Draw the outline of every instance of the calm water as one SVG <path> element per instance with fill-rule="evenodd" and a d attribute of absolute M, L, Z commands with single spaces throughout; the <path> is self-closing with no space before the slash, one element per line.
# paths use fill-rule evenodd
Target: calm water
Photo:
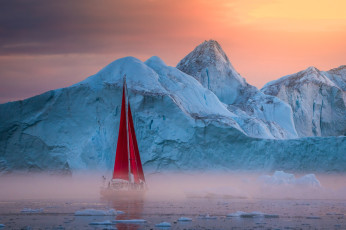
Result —
<path fill-rule="evenodd" d="M 4 201 L 0 203 L 0 223 L 5 225 L 4 229 L 116 229 L 161 229 L 154 226 L 164 221 L 172 224 L 171 229 L 346 229 L 346 200 L 272 200 L 246 199 L 220 199 L 192 198 L 188 199 L 172 200 L 159 201 L 147 199 L 137 200 L 108 201 L 94 200 L 58 200 L 54 201 L 40 200 Z M 91 208 L 96 209 L 108 209 L 112 208 L 126 212 L 121 214 L 114 217 L 108 216 L 74 216 L 74 211 Z M 265 213 L 279 215 L 279 218 L 254 218 L 226 217 L 227 214 L 236 212 L 237 211 L 243 211 L 247 212 L 258 211 Z M 88 223 L 116 219 L 144 219 L 148 221 L 143 224 L 121 224 L 92 226 Z M 35 213 L 25 214 L 20 212 L 24 208 L 36 209 L 43 208 L 43 213 Z M 183 216 L 192 218 L 192 222 L 178 222 L 177 219 Z M 208 214 L 218 217 L 215 219 L 201 219 L 199 215 Z"/>
<path fill-rule="evenodd" d="M 273 185 L 265 183 L 258 179 L 262 174 L 227 173 L 219 174 L 159 174 L 146 176 L 149 189 L 144 199 L 130 200 L 103 200 L 99 199 L 100 175 L 94 174 L 87 175 L 83 174 L 70 177 L 62 177 L 42 175 L 27 175 L 0 177 L 0 224 L 6 225 L 0 230 L 11 229 L 154 229 L 160 229 L 154 225 L 164 222 L 168 222 L 172 225 L 170 229 L 312 229 L 346 229 L 346 175 L 316 175 L 322 186 L 315 186 L 296 184 L 285 184 Z M 115 209 L 126 213 L 115 216 L 74 216 L 75 211 L 84 209 L 93 209 L 104 210 Z M 278 215 L 278 218 L 265 218 L 259 217 L 251 218 L 227 217 L 227 214 L 234 213 L 238 211 L 249 212 L 259 212 Z M 111 221 L 117 219 L 143 219 L 148 222 L 142 224 L 89 225 L 92 222 Z M 42 213 L 22 213 L 23 208 L 38 209 L 44 209 Z M 178 222 L 179 217 L 187 217 L 192 218 L 192 222 Z M 199 216 L 208 214 L 217 218 L 215 219 L 203 219 Z M 194 198 L 187 198 L 186 194 L 194 196 Z M 224 199 L 225 195 L 234 199 Z M 242 197 L 245 199 L 237 199 L 233 197 Z"/>

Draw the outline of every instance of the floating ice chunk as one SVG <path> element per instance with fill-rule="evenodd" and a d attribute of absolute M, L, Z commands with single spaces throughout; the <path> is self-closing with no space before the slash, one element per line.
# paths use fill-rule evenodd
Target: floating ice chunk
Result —
<path fill-rule="evenodd" d="M 23 208 L 21 211 L 21 213 L 41 213 L 45 210 L 43 208 L 37 209 Z"/>
<path fill-rule="evenodd" d="M 306 217 L 306 219 L 321 219 L 321 217 L 317 216 L 308 216 L 310 217 Z"/>
<path fill-rule="evenodd" d="M 275 214 L 264 214 L 264 217 L 267 218 L 279 218 L 279 215 Z"/>
<path fill-rule="evenodd" d="M 77 216 L 113 216 L 117 215 L 117 211 L 115 209 L 105 210 L 88 209 L 84 209 L 86 210 L 82 210 L 76 211 L 74 215 Z"/>
<path fill-rule="evenodd" d="M 183 221 L 185 222 L 188 221 L 192 221 L 192 218 L 185 217 L 181 217 L 177 220 L 180 221 L 184 222 Z"/>
<path fill-rule="evenodd" d="M 250 212 L 236 211 L 238 212 L 228 214 L 227 217 L 232 217 L 249 218 L 261 217 L 264 218 L 277 218 L 280 216 L 275 214 L 270 214 L 254 211 L 255 212 Z"/>
<path fill-rule="evenodd" d="M 2 228 L 6 226 L 4 224 L 0 224 L 0 228 Z"/>
<path fill-rule="evenodd" d="M 118 209 L 116 212 L 118 215 L 123 214 L 124 214 L 126 213 L 122 211 L 118 211 Z"/>
<path fill-rule="evenodd" d="M 112 225 L 113 223 L 111 221 L 107 220 L 106 221 L 96 222 L 92 222 L 88 224 L 90 225 Z"/>
<path fill-rule="evenodd" d="M 114 220 L 113 223 L 146 223 L 147 221 L 143 219 L 131 219 L 127 220 Z"/>
<path fill-rule="evenodd" d="M 326 213 L 326 215 L 333 215 L 340 216 L 344 216 L 344 214 L 343 213 L 329 212 L 330 213 Z"/>
<path fill-rule="evenodd" d="M 227 217 L 239 217 L 244 214 L 245 214 L 247 213 L 242 211 L 238 211 L 234 213 L 227 214 Z"/>
<path fill-rule="evenodd" d="M 266 183 L 271 184 L 277 185 L 286 184 L 293 184 L 295 180 L 295 178 L 294 174 L 286 173 L 283 171 L 275 171 L 275 173 L 271 176 L 267 175 L 260 177 L 260 181 L 261 180 Z"/>
<path fill-rule="evenodd" d="M 320 183 L 314 174 L 308 174 L 298 178 L 295 177 L 294 174 L 286 173 L 283 171 L 275 171 L 275 172 L 272 176 L 268 175 L 260 176 L 259 181 L 272 185 L 297 185 L 306 186 L 317 187 L 321 187 Z"/>
<path fill-rule="evenodd" d="M 319 181 L 314 174 L 307 174 L 300 178 L 296 179 L 296 184 L 308 186 L 315 187 L 321 187 L 321 185 Z"/>
<path fill-rule="evenodd" d="M 161 223 L 154 225 L 157 227 L 171 227 L 171 224 L 168 222 L 161 222 Z"/>
<path fill-rule="evenodd" d="M 199 218 L 202 219 L 217 219 L 217 217 L 215 216 L 211 216 L 208 214 L 204 215 L 200 215 Z"/>

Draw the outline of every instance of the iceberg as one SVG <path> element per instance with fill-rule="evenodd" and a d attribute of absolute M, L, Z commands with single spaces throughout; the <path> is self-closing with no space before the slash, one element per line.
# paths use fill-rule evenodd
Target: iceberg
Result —
<path fill-rule="evenodd" d="M 295 178 L 294 174 L 286 173 L 283 171 L 276 171 L 272 176 L 266 175 L 259 178 L 260 181 L 271 185 L 295 185 L 313 187 L 319 188 L 321 185 L 319 181 L 314 174 L 307 174 L 299 178 Z"/>
<path fill-rule="evenodd" d="M 119 121 L 123 76 L 126 74 L 133 119 L 144 169 L 147 172 L 157 172 L 169 170 L 262 170 L 269 171 L 282 170 L 334 172 L 346 172 L 345 160 L 346 138 L 342 136 L 334 137 L 311 137 L 299 138 L 293 118 L 291 106 L 283 100 L 275 96 L 265 94 L 247 83 L 236 73 L 221 49 L 215 42 L 208 42 L 201 47 L 202 56 L 195 59 L 188 55 L 177 68 L 168 66 L 158 57 L 151 57 L 145 62 L 133 57 L 127 57 L 116 60 L 85 80 L 69 87 L 49 91 L 40 95 L 24 100 L 0 104 L 0 175 L 18 171 L 33 172 L 47 171 L 53 173 L 69 174 L 81 170 L 108 170 L 113 167 Z M 197 70 L 208 66 L 209 88 Z M 199 66 L 192 61 L 209 56 L 210 62 Z M 221 84 L 224 72 L 231 80 Z M 226 86 L 222 92 L 218 92 L 216 86 Z M 232 96 L 230 101 L 223 99 Z M 232 82 L 237 82 L 233 87 Z"/>
<path fill-rule="evenodd" d="M 261 138 L 294 138 L 298 136 L 294 127 L 292 112 L 290 106 L 276 97 L 264 94 L 255 87 L 247 83 L 234 68 L 218 42 L 213 40 L 209 40 L 204 42 L 198 46 L 190 53 L 178 63 L 177 68 L 183 72 L 192 76 L 202 84 L 206 88 L 215 93 L 222 102 L 226 104 L 229 110 L 239 116 L 238 121 L 245 132 L 251 136 L 257 136 L 254 132 L 261 130 Z"/>
<path fill-rule="evenodd" d="M 289 104 L 292 108 L 295 127 L 300 137 L 317 136 L 346 136 L 346 65 L 327 71 L 321 71 L 314 67 L 310 67 L 297 73 L 285 76 L 277 80 L 267 83 L 261 90 L 264 94 L 275 96 Z"/>

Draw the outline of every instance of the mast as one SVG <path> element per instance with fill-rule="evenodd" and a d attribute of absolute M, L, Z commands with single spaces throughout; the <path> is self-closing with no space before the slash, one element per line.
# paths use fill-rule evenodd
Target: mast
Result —
<path fill-rule="evenodd" d="M 128 164 L 128 174 L 130 183 L 133 183 L 133 180 L 131 170 L 131 159 L 129 139 L 130 138 L 129 133 L 128 120 L 128 96 L 126 80 L 126 73 L 124 76 L 124 84 L 123 82 L 125 89 L 125 102 L 126 120 L 126 130 L 127 140 Z"/>

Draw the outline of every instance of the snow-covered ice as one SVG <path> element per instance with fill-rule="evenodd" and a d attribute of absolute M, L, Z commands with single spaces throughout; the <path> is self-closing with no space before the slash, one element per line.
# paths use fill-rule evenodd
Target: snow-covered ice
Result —
<path fill-rule="evenodd" d="M 74 213 L 75 216 L 113 216 L 117 215 L 117 211 L 115 209 L 103 210 L 89 209 L 85 209 L 83 210 L 79 210 Z"/>

